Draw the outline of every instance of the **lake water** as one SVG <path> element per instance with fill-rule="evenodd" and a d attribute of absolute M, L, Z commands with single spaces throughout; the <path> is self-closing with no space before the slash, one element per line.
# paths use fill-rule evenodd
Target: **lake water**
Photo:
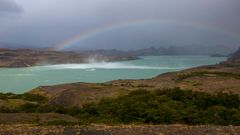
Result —
<path fill-rule="evenodd" d="M 44 66 L 25 68 L 0 68 L 0 92 L 7 92 L 22 93 L 32 89 L 38 86 L 53 85 L 58 84 L 78 82 L 97 82 L 97 83 L 120 79 L 141 79 L 150 78 L 166 72 L 176 71 L 192 67 L 203 65 L 215 64 L 225 60 L 227 58 L 220 57 L 198 56 L 150 56 L 146 57 L 141 57 L 141 59 L 137 60 L 119 62 L 115 62 L 105 63 L 106 62 L 83 64 L 68 64 L 60 65 Z"/>

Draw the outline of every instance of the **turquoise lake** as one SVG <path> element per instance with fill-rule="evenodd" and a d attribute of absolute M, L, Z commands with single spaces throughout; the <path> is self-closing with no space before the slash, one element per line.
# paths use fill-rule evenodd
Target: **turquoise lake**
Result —
<path fill-rule="evenodd" d="M 202 65 L 206 65 L 215 64 L 227 59 L 223 57 L 195 56 L 148 56 L 146 57 L 141 57 L 141 59 L 129 61 L 117 62 L 103 62 L 83 64 L 73 64 L 53 65 L 41 66 L 37 67 L 21 68 L 0 68 L 0 92 L 7 92 L 22 93 L 32 89 L 39 86 L 53 85 L 58 84 L 78 82 L 94 82 L 98 83 L 103 82 L 120 79 L 144 79 L 153 77 L 166 72 L 177 71 L 181 70 Z"/>

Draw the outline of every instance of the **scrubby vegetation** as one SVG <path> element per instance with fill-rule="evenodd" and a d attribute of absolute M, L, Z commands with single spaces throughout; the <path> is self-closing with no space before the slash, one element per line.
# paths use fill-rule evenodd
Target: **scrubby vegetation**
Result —
<path fill-rule="evenodd" d="M 86 105 L 80 110 L 71 112 L 72 115 L 78 116 L 81 120 L 85 120 L 88 122 L 97 122 L 95 121 L 106 123 L 122 123 L 126 124 L 133 123 L 140 123 L 163 124 L 172 124 L 174 123 L 195 125 L 196 124 L 204 124 L 227 125 L 240 125 L 240 100 L 238 95 L 219 93 L 215 95 L 211 95 L 206 93 L 187 91 L 183 91 L 177 88 L 170 90 L 159 90 L 151 92 L 143 90 L 134 91 L 125 96 L 121 96 L 115 99 L 103 99 L 99 104 L 94 103 Z"/>
<path fill-rule="evenodd" d="M 209 72 L 204 71 L 200 72 L 196 72 L 181 74 L 179 74 L 177 80 L 178 82 L 182 81 L 191 77 L 194 77 L 199 76 L 197 77 L 206 76 L 215 76 L 224 77 L 231 78 L 240 79 L 240 74 L 229 73 L 225 72 Z"/>
<path fill-rule="evenodd" d="M 23 94 L 17 94 L 9 93 L 3 94 L 5 93 L 0 93 L 0 101 L 4 103 L 0 105 L 0 113 L 9 113 L 26 112 L 35 112 L 36 109 L 44 104 L 48 101 L 47 97 L 41 96 L 41 95 L 25 93 Z"/>
<path fill-rule="evenodd" d="M 21 94 L 6 93 L 4 94 L 5 93 L 0 93 L 0 99 L 20 99 L 28 101 L 36 102 L 41 103 L 43 103 L 47 101 L 47 98 L 43 96 L 40 95 L 27 93 Z"/>
<path fill-rule="evenodd" d="M 120 96 L 116 98 L 109 98 L 101 100 L 99 103 L 93 103 L 87 104 L 82 107 L 69 108 L 65 108 L 61 106 L 50 106 L 45 103 L 45 98 L 36 96 L 38 97 L 36 99 L 32 99 L 35 95 L 24 95 L 18 96 L 24 99 L 31 101 L 37 101 L 38 104 L 27 103 L 18 108 L 15 108 L 14 112 L 24 112 L 41 113 L 52 112 L 64 114 L 71 115 L 79 119 L 79 123 L 89 124 L 90 123 L 122 124 L 138 123 L 141 124 L 183 124 L 194 125 L 203 124 L 226 125 L 240 125 L 240 99 L 239 95 L 224 93 L 218 93 L 214 95 L 209 94 L 200 92 L 186 91 L 175 88 L 176 89 L 171 89 L 151 91 L 141 90 L 133 91 L 126 95 Z M 61 121 L 59 122 L 57 121 L 58 124 L 68 124 Z M 12 113 L 12 110 L 8 111 Z"/>

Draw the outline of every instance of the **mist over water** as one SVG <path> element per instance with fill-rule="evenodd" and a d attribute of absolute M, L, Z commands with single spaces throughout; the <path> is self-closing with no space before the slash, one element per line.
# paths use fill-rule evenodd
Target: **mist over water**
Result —
<path fill-rule="evenodd" d="M 155 70 L 168 69 L 180 69 L 185 67 L 164 67 L 146 66 L 136 65 L 124 63 L 115 63 L 100 62 L 98 63 L 79 64 L 62 64 L 60 65 L 44 66 L 40 68 L 46 68 L 46 70 L 50 70 L 57 69 L 55 70 L 72 69 L 80 69 L 88 71 L 95 71 L 97 69 L 110 69 L 108 70 L 115 69 L 134 69 L 138 70 L 140 69 L 144 70 L 151 69 Z"/>
<path fill-rule="evenodd" d="M 9 68 L 0 68 L 0 88 L 1 92 L 9 92 L 22 93 L 32 89 L 39 86 L 51 85 L 67 83 L 80 82 L 88 82 L 99 83 L 113 80 L 122 79 L 144 79 L 153 77 L 158 75 L 162 73 L 171 72 L 198 66 L 203 65 L 215 64 L 226 59 L 227 58 L 222 57 L 196 56 L 150 56 L 146 57 L 142 57 L 141 59 L 137 60 L 118 62 L 93 62 L 85 64 L 72 64 L 52 65 L 24 68 L 19 68 L 15 69 Z"/>

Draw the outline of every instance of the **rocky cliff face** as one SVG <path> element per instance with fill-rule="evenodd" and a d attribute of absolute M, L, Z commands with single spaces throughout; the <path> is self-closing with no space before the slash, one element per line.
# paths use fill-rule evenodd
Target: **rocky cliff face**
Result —
<path fill-rule="evenodd" d="M 229 57 L 227 61 L 222 63 L 223 64 L 227 66 L 240 66 L 240 47 L 233 55 Z"/>
<path fill-rule="evenodd" d="M 232 56 L 230 59 L 234 59 L 237 60 L 238 59 L 239 61 L 240 57 L 240 47 Z"/>

